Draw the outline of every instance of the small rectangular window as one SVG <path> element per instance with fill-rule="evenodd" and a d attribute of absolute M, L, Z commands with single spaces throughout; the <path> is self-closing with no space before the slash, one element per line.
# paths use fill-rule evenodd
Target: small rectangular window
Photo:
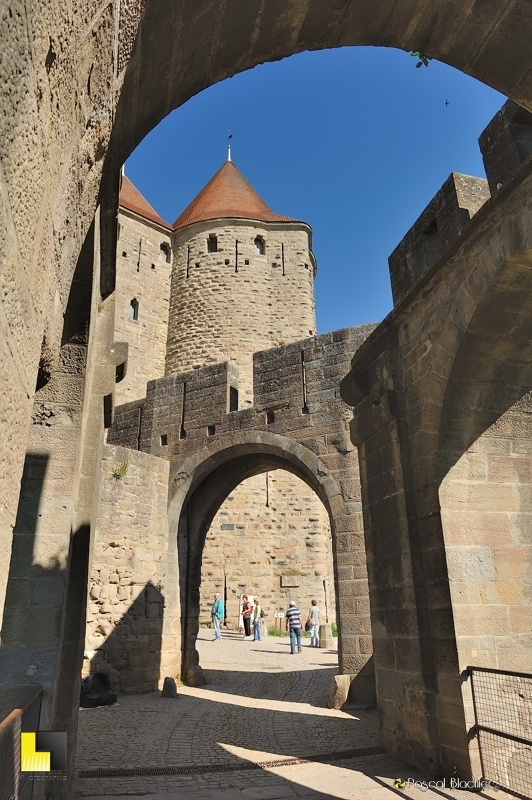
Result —
<path fill-rule="evenodd" d="M 139 320 L 138 319 L 139 304 L 138 300 L 135 298 L 131 300 L 129 310 L 129 318 L 135 321 Z"/>
<path fill-rule="evenodd" d="M 436 220 L 433 220 L 431 224 L 426 228 L 422 235 L 422 239 L 426 265 L 428 267 L 439 257 L 441 248 L 439 234 Z"/>
<path fill-rule="evenodd" d="M 168 442 L 168 436 L 165 434 L 164 434 L 160 436 L 160 442 L 161 446 L 167 446 Z"/>
<path fill-rule="evenodd" d="M 127 257 L 127 253 L 126 251 L 122 251 L 122 257 Z"/>
<path fill-rule="evenodd" d="M 217 239 L 216 235 L 212 234 L 210 234 L 208 239 L 207 242 L 207 252 L 209 253 L 213 253 L 218 251 L 217 243 Z"/>
<path fill-rule="evenodd" d="M 225 259 L 224 261 L 225 265 L 229 265 L 230 264 L 230 260 L 229 259 Z"/>
<path fill-rule="evenodd" d="M 249 265 L 249 259 L 245 259 L 245 265 Z"/>
<path fill-rule="evenodd" d="M 229 412 L 233 412 L 238 411 L 238 389 L 234 387 L 230 386 L 229 393 Z"/>
<path fill-rule="evenodd" d="M 273 411 L 267 411 L 266 416 L 266 421 L 268 425 L 273 424 L 275 420 L 275 415 Z"/>
<path fill-rule="evenodd" d="M 166 263 L 171 263 L 171 250 L 170 246 L 166 243 L 160 243 L 160 259 Z"/>
<path fill-rule="evenodd" d="M 215 435 L 215 425 L 209 425 L 207 429 L 208 435 L 208 436 L 212 436 Z"/>
<path fill-rule="evenodd" d="M 156 267 L 154 263 L 151 264 L 151 269 L 154 270 L 155 270 Z"/>

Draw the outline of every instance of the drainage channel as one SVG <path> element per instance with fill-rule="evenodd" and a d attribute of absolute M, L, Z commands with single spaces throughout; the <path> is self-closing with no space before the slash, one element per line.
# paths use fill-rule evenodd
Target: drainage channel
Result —
<path fill-rule="evenodd" d="M 252 763 L 246 762 L 238 764 L 184 765 L 183 766 L 124 768 L 101 768 L 86 770 L 78 770 L 78 778 L 97 778 L 102 777 L 115 778 L 147 776 L 196 775 L 212 773 L 220 773 L 235 772 L 276 767 L 292 766 L 300 764 L 321 762 L 338 761 L 367 756 L 380 755 L 385 752 L 379 747 L 367 747 L 323 754 L 311 755 L 304 757 L 289 757 Z"/>

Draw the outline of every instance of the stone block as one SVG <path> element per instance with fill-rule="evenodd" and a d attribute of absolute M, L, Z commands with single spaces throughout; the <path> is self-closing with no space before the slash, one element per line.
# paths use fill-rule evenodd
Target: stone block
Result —
<path fill-rule="evenodd" d="M 336 644 L 335 640 L 332 634 L 331 626 L 328 624 L 324 624 L 319 626 L 319 644 L 320 648 L 325 649 L 332 649 Z"/>
<path fill-rule="evenodd" d="M 162 692 L 162 698 L 178 699 L 178 695 L 177 688 L 175 680 L 171 677 L 165 677 Z"/>
<path fill-rule="evenodd" d="M 464 546 L 460 547 L 446 547 L 446 553 L 448 568 L 448 572 L 450 580 L 470 580 L 474 581 L 481 580 L 494 580 L 496 576 L 492 550 L 490 547 L 476 546 Z"/>

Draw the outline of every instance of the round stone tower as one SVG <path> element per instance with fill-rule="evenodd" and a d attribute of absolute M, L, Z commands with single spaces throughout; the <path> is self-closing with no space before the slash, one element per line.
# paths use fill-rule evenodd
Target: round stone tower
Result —
<path fill-rule="evenodd" d="M 253 403 L 252 353 L 302 339 L 316 334 L 314 293 L 315 259 L 311 249 L 311 227 L 305 223 L 273 213 L 228 157 L 221 168 L 174 223 L 173 256 L 166 362 L 166 375 L 225 361 L 235 361 L 239 375 L 239 407 L 245 407 Z"/>

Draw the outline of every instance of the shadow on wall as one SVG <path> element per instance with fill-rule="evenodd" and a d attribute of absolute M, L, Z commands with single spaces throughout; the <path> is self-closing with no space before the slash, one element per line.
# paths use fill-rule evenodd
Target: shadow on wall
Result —
<path fill-rule="evenodd" d="M 164 597 L 159 589 L 150 582 L 142 589 L 125 614 L 118 620 L 113 620 L 113 601 L 120 596 L 122 580 L 124 588 L 129 585 L 129 578 L 120 578 L 120 584 L 106 584 L 101 591 L 105 595 L 96 601 L 100 606 L 100 620 L 94 634 L 103 640 L 94 653 L 88 653 L 90 661 L 90 673 L 102 672 L 108 675 L 113 690 L 125 694 L 157 691 L 160 676 L 164 605 Z"/>
<path fill-rule="evenodd" d="M 36 548 L 36 537 L 43 511 L 41 507 L 41 497 L 49 460 L 48 454 L 26 453 L 16 521 L 13 532 L 12 547 L 1 634 L 3 647 L 16 647 L 57 645 L 60 633 L 60 612 L 63 602 L 67 569 L 67 554 L 47 553 L 46 543 L 40 540 Z M 46 666 L 36 655 L 27 669 L 28 683 L 40 683 L 44 678 L 38 674 Z M 4 679 L 9 680 L 11 676 L 5 672 Z"/>

